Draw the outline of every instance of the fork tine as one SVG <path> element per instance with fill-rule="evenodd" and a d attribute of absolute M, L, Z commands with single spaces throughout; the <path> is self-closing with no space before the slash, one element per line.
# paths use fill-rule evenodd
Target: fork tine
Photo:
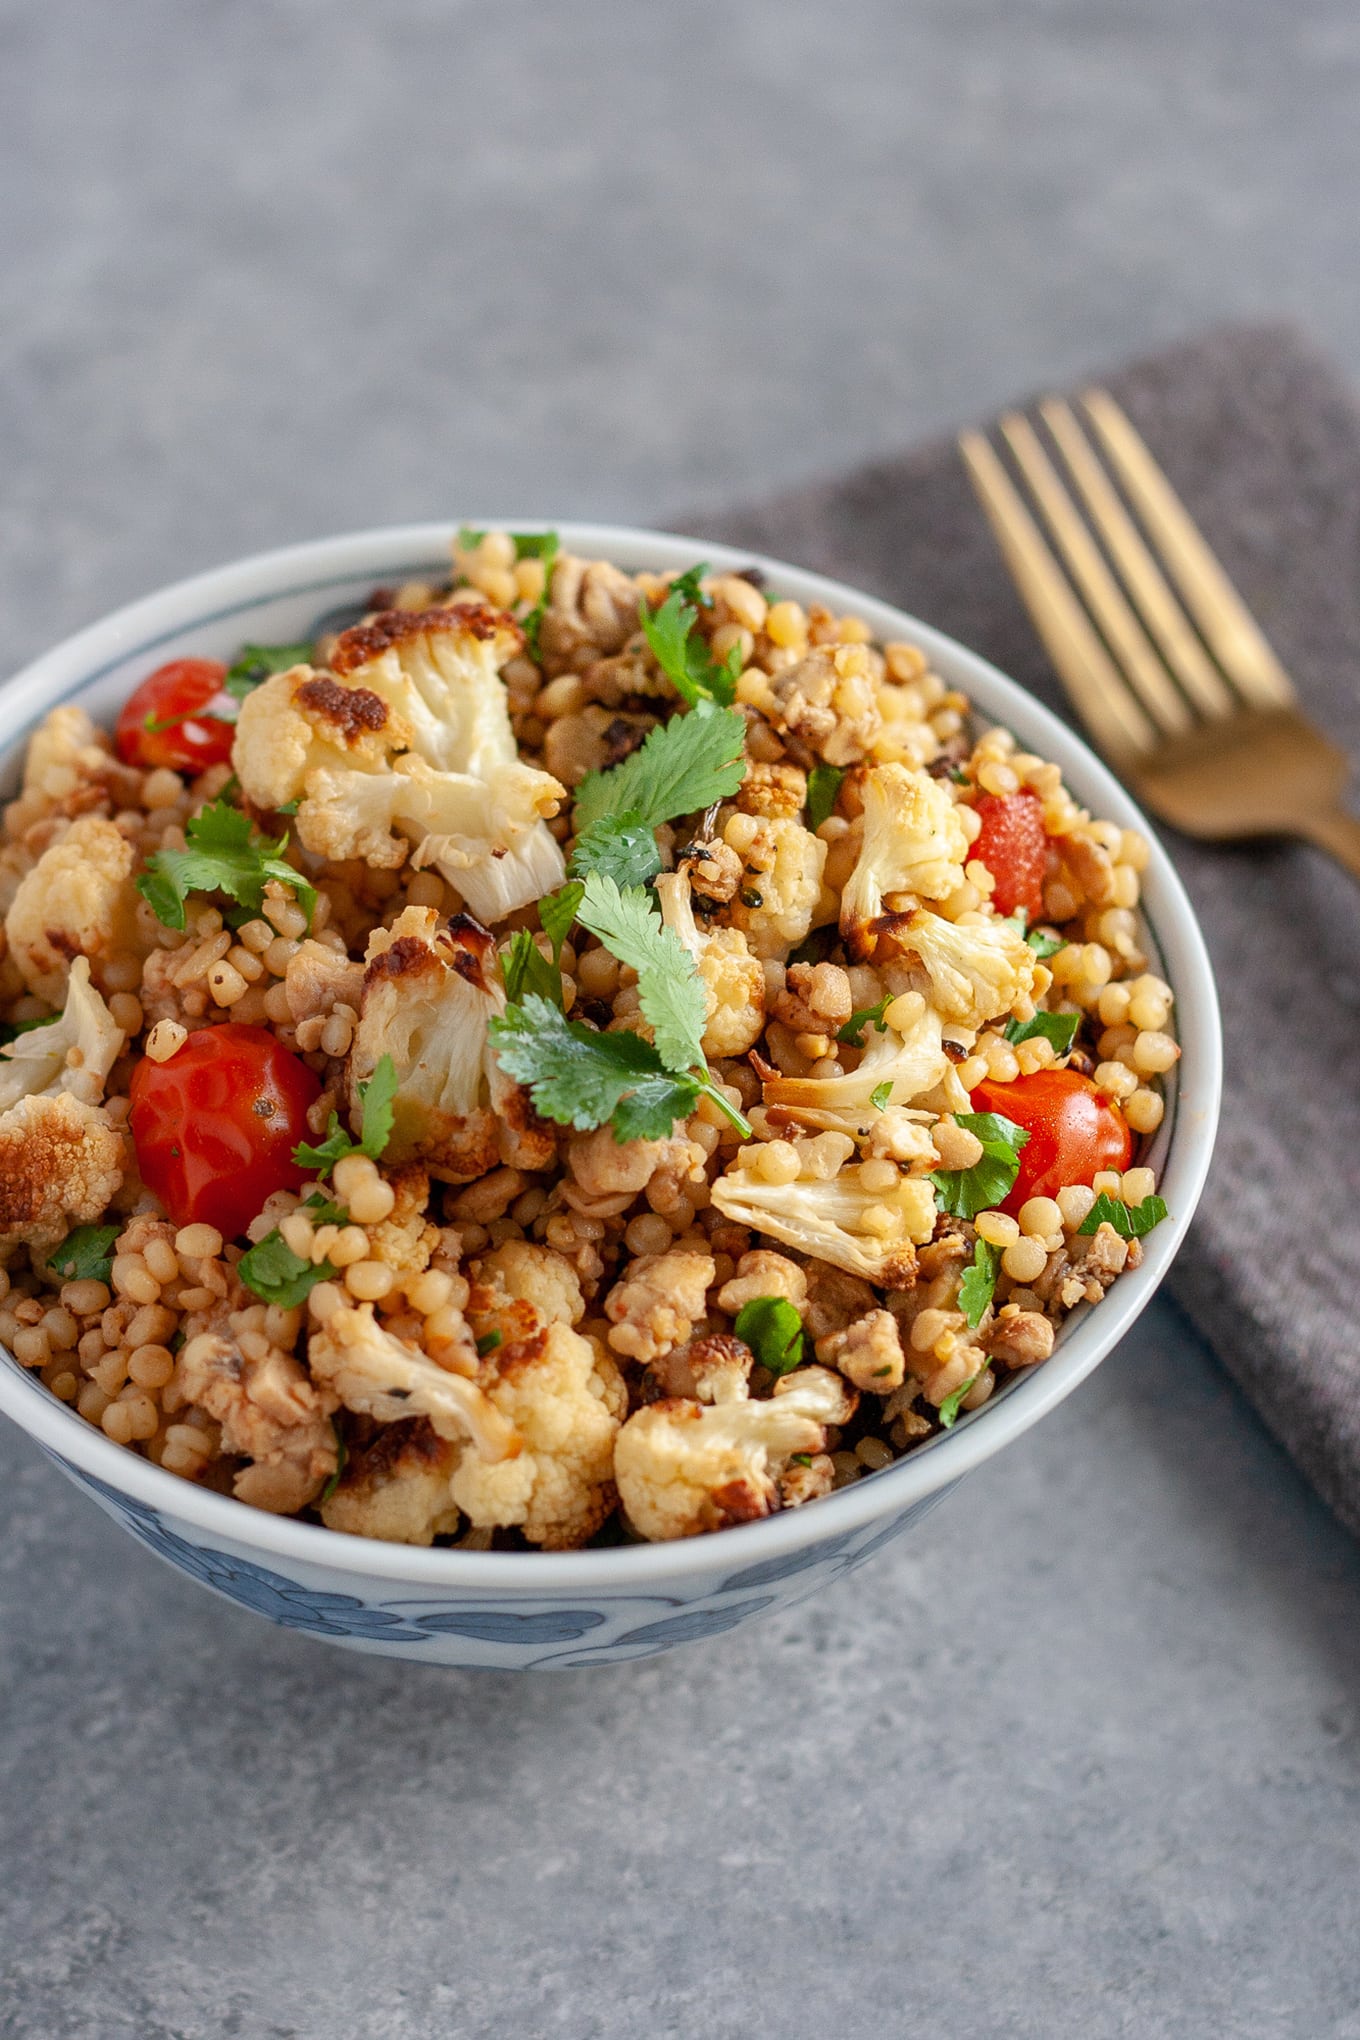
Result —
<path fill-rule="evenodd" d="M 1205 651 L 1190 622 L 1111 483 L 1067 401 L 1050 398 L 1040 405 L 1040 412 L 1064 458 L 1100 536 L 1119 570 L 1172 672 L 1191 701 L 1210 718 L 1231 714 L 1237 704 L 1229 688 Z"/>
<path fill-rule="evenodd" d="M 999 426 L 1031 491 L 1045 517 L 1081 596 L 1143 705 L 1162 735 L 1181 734 L 1191 728 L 1192 718 L 1185 702 L 1173 685 L 1159 657 L 1101 555 L 1027 419 L 1019 414 L 1006 414 Z"/>
<path fill-rule="evenodd" d="M 1115 763 L 1131 764 L 1155 747 L 1155 730 L 1111 659 L 988 441 L 978 433 L 966 432 L 958 443 L 983 507 L 1024 602 L 1075 707 L 1101 749 Z"/>
<path fill-rule="evenodd" d="M 1096 389 L 1086 392 L 1082 401 L 1125 487 L 1158 546 L 1202 632 L 1228 678 L 1249 702 L 1264 709 L 1293 705 L 1294 690 L 1276 656 L 1166 478 L 1121 408 L 1107 392 Z"/>

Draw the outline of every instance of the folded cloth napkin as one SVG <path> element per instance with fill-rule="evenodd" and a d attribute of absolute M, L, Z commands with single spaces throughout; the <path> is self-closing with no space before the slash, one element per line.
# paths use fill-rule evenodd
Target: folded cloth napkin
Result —
<path fill-rule="evenodd" d="M 1211 847 L 1163 832 L 1196 906 L 1219 977 L 1226 1037 L 1226 1091 L 1218 1152 L 1199 1214 L 1171 1274 L 1171 1286 L 1247 1395 L 1337 1514 L 1360 1533 L 1360 886 L 1315 851 L 1290 844 Z M 1228 328 L 1167 350 L 1105 379 L 1168 473 L 1292 675 L 1307 713 L 1360 763 L 1360 413 L 1336 373 L 1290 328 Z M 684 528 L 816 568 L 892 600 L 977 650 L 1073 721 L 1064 696 L 1006 574 L 951 439 L 730 513 L 693 519 Z"/>

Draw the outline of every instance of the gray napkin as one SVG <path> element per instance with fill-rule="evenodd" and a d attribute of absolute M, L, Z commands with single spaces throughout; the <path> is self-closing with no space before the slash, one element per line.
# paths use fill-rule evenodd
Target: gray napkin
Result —
<path fill-rule="evenodd" d="M 1171 1286 L 1255 1406 L 1336 1512 L 1360 1533 L 1360 886 L 1311 849 L 1280 844 L 1213 849 L 1163 831 L 1200 916 L 1220 983 L 1226 1034 L 1226 1093 L 1217 1157 L 1199 1214 L 1171 1274 Z M 1308 713 L 1360 762 L 1360 413 L 1336 373 L 1290 328 L 1227 329 L 1158 354 L 1103 380 L 1128 410 L 1280 654 Z M 1065 714 L 1065 698 L 1004 571 L 951 439 L 731 513 L 704 516 L 682 527 L 824 571 L 894 601 L 962 640 Z"/>

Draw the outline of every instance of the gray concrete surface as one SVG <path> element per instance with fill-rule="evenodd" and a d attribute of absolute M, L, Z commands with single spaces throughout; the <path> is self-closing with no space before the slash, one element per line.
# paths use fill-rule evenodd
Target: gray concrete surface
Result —
<path fill-rule="evenodd" d="M 866 1571 L 780 1621 L 638 1666 L 526 1682 L 354 1660 L 208 1599 L 121 1537 L 13 1432 L 0 1435 L 0 2025 L 4 2040 L 269 2040 L 786 2035 L 1307 2040 L 1360 2035 L 1356 1925 L 1360 1560 L 1167 1306 L 1066 1406 Z M 248 548 L 368 522 L 487 511 L 641 516 L 757 492 L 987 409 L 1007 395 L 1236 313 L 1297 313 L 1360 374 L 1360 280 L 1352 256 L 1360 28 L 1350 1 L 890 0 L 385 5 L 147 0 L 37 7 L 0 3 L 0 613 L 14 663 L 120 599 Z"/>

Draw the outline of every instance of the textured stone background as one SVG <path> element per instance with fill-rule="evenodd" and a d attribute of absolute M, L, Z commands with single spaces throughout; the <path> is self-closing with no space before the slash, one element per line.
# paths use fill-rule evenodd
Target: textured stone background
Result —
<path fill-rule="evenodd" d="M 1015 2036 L 1015 2040 L 1307 2040 L 1360 2035 L 1356 1915 L 1360 1560 L 1166 1306 L 1062 1409 L 865 1571 L 785 1619 L 645 1664 L 534 1681 L 441 1674 L 343 1656 L 209 1599 L 120 1536 L 12 1431 L 0 1436 L 0 2030 L 5 2040 L 316 2040 L 466 2035 Z M 837 467 L 1225 315 L 1295 313 L 1360 373 L 1360 284 L 1353 258 L 1360 25 L 1350 0 L 891 0 L 458 4 L 131 0 L 38 8 L 0 3 L 0 607 L 12 664 L 118 601 L 247 549 L 369 522 L 471 514 L 664 516 Z"/>

